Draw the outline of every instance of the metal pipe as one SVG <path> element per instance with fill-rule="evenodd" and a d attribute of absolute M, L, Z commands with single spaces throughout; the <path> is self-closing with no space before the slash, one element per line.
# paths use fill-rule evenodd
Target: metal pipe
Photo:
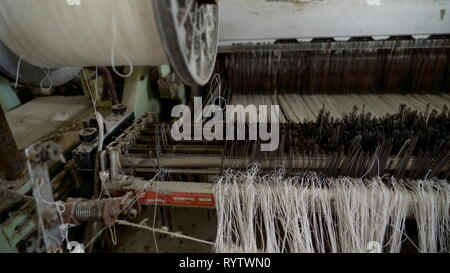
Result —
<path fill-rule="evenodd" d="M 9 126 L 4 112 L 0 105 L 0 172 L 3 172 L 7 181 L 15 180 L 20 178 L 24 175 L 25 171 L 25 158 L 23 153 L 19 150 L 12 134 L 11 130 Z"/>
<path fill-rule="evenodd" d="M 112 104 L 115 105 L 119 104 L 119 102 L 113 79 L 112 80 L 112 76 L 108 68 L 104 67 L 98 67 L 98 70 L 105 80 L 105 84 L 104 82 L 105 87 L 108 92 L 111 99 Z"/>
<path fill-rule="evenodd" d="M 307 168 L 313 161 L 315 165 L 314 169 L 326 169 L 334 158 L 327 156 L 304 156 L 292 158 L 287 156 L 281 157 L 257 158 L 250 157 L 238 158 L 230 158 L 218 156 L 190 156 L 182 155 L 177 157 L 172 155 L 168 156 L 161 156 L 160 158 L 156 158 L 122 155 L 120 157 L 120 166 L 123 168 L 153 168 L 157 166 L 165 168 L 201 168 L 205 169 L 210 168 L 221 168 L 225 169 L 232 168 L 245 168 L 254 162 L 258 162 L 262 168 L 273 168 L 274 164 L 287 168 L 291 167 L 295 169 Z M 386 164 L 386 170 L 391 170 L 396 168 L 401 163 L 401 159 L 394 157 L 389 157 Z M 405 170 L 410 170 L 414 166 L 415 158 L 411 158 L 406 163 Z M 445 170 L 446 166 L 443 167 L 437 171 Z M 341 161 L 340 166 L 344 160 L 344 159 L 340 159 Z"/>

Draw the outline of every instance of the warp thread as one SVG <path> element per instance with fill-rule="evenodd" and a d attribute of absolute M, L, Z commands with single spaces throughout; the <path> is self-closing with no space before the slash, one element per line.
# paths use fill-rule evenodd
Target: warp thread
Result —
<path fill-rule="evenodd" d="M 386 252 L 401 252 L 403 241 L 408 240 L 421 252 L 448 252 L 450 248 L 450 186 L 446 180 L 429 179 L 404 181 L 393 178 L 385 178 L 355 179 L 346 177 L 332 178 L 325 178 L 313 173 L 298 177 L 287 177 L 282 169 L 278 169 L 268 174 L 261 174 L 259 165 L 253 165 L 245 172 L 227 171 L 218 180 L 214 188 L 217 213 L 217 234 L 215 252 L 267 252 L 322 253 L 326 252 L 365 253 L 370 252 L 375 242 Z M 408 216 L 415 216 L 418 232 L 418 247 L 405 233 L 405 223 Z"/>

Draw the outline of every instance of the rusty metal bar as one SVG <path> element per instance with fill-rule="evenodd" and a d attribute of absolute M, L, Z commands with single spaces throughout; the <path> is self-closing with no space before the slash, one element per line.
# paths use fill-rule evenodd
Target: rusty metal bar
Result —
<path fill-rule="evenodd" d="M 233 168 L 245 168 L 254 162 L 258 162 L 262 168 L 273 168 L 274 165 L 286 168 L 292 167 L 297 169 L 308 168 L 309 162 L 316 162 L 314 169 L 326 169 L 330 164 L 332 157 L 324 156 L 294 157 L 296 158 L 286 157 L 260 158 L 231 158 L 216 156 L 194 156 L 180 155 L 176 156 L 172 155 L 164 155 L 159 158 L 154 158 L 134 156 L 121 155 L 119 159 L 121 168 L 146 168 L 153 169 L 157 166 L 164 168 L 195 168 L 199 169 L 214 168 L 220 168 L 224 169 Z M 401 160 L 395 157 L 389 157 L 385 167 L 388 170 L 394 169 L 399 164 Z M 406 164 L 405 170 L 410 170 L 414 166 L 415 158 L 410 158 Z M 442 170 L 445 170 L 446 166 L 442 166 Z"/>
<path fill-rule="evenodd" d="M 175 207 L 194 207 L 215 209 L 214 183 L 189 182 L 171 181 L 152 181 L 150 184 L 148 180 L 136 177 L 129 177 L 126 179 L 114 180 L 106 186 L 110 192 L 120 192 L 124 190 L 128 191 L 132 190 L 143 196 L 139 201 L 142 205 L 153 205 Z M 407 214 L 407 219 L 415 219 L 412 204 L 414 202 L 419 202 L 411 196 L 410 203 Z M 330 192 L 331 202 L 334 202 L 334 194 Z"/>
<path fill-rule="evenodd" d="M 104 67 L 99 67 L 98 70 L 105 80 L 105 84 L 104 82 L 105 87 L 108 92 L 111 99 L 112 105 L 116 105 L 120 103 L 118 99 L 117 93 L 115 87 L 114 82 L 112 78 L 112 76 L 108 68 Z"/>
<path fill-rule="evenodd" d="M 5 179 L 10 181 L 18 179 L 24 175 L 25 171 L 25 158 L 23 152 L 19 150 L 15 141 L 3 110 L 0 105 L 0 172 L 3 172 L 5 176 Z"/>

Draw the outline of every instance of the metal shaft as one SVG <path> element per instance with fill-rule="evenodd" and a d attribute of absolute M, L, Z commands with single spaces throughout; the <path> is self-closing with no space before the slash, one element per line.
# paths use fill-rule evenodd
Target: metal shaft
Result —
<path fill-rule="evenodd" d="M 20 178 L 24 174 L 25 168 L 25 160 L 24 155 L 18 148 L 8 124 L 5 114 L 1 106 L 0 107 L 0 172 L 3 172 L 6 180 L 14 180 Z"/>

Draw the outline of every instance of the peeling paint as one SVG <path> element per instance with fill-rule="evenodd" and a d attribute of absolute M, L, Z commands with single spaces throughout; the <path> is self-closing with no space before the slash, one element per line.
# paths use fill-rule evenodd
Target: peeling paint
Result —
<path fill-rule="evenodd" d="M 441 9 L 440 12 L 440 20 L 443 21 L 446 13 L 446 9 Z"/>

